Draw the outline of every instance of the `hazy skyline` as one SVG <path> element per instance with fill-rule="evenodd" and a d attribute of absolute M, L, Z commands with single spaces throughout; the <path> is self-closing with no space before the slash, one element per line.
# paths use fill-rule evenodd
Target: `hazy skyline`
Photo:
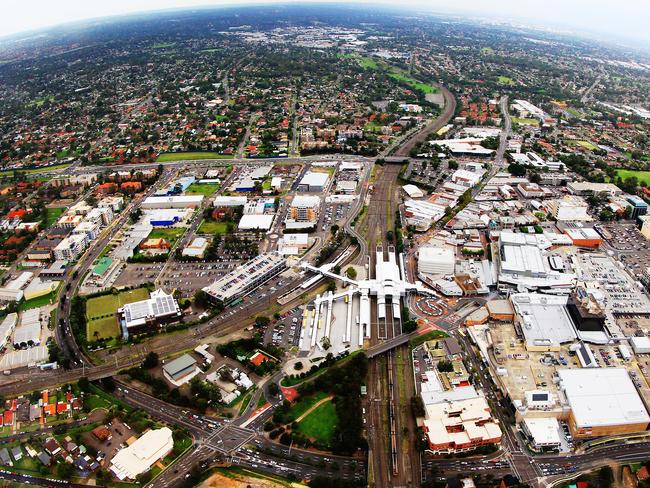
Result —
<path fill-rule="evenodd" d="M 456 0 L 453 4 L 439 0 L 404 0 L 400 5 L 404 7 L 405 13 L 414 9 L 433 12 L 460 13 L 467 15 L 484 16 L 506 20 L 523 20 L 536 25 L 570 28 L 594 34 L 601 32 L 604 39 L 614 37 L 632 39 L 636 38 L 640 43 L 650 42 L 650 34 L 647 24 L 650 19 L 650 3 L 646 0 L 622 0 L 615 2 L 608 0 L 547 0 L 543 2 L 532 0 Z M 81 0 L 5 0 L 2 10 L 5 18 L 3 31 L 0 35 L 4 36 L 80 20 L 175 8 L 188 8 L 198 6 L 224 6 L 260 4 L 314 3 L 332 3 L 324 0 L 169 0 L 112 0 L 108 2 Z M 357 4 L 382 4 L 395 7 L 394 0 L 351 0 Z"/>

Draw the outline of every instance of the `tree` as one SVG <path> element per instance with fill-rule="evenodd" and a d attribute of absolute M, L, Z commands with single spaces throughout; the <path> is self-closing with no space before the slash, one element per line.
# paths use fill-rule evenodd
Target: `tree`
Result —
<path fill-rule="evenodd" d="M 437 363 L 437 369 L 441 372 L 453 372 L 454 368 L 452 362 L 447 360 L 443 360 Z"/>
<path fill-rule="evenodd" d="M 81 377 L 78 381 L 78 386 L 82 392 L 88 392 L 90 389 L 90 383 L 87 377 Z"/>
<path fill-rule="evenodd" d="M 357 277 L 357 273 L 356 269 L 352 267 L 348 267 L 346 270 L 346 273 L 347 277 L 353 280 L 355 280 Z"/>
<path fill-rule="evenodd" d="M 261 328 L 266 327 L 270 324 L 270 320 L 268 317 L 264 316 L 257 316 L 255 319 L 255 326 Z"/>
<path fill-rule="evenodd" d="M 512 175 L 517 177 L 521 177 L 525 176 L 526 172 L 526 168 L 524 165 L 517 163 L 511 163 L 508 167 L 508 172 Z"/>
<path fill-rule="evenodd" d="M 280 389 L 277 383 L 273 382 L 269 384 L 268 389 L 269 394 L 273 396 L 277 396 L 280 392 Z"/>
<path fill-rule="evenodd" d="M 210 295 L 201 289 L 200 289 L 195 292 L 194 297 L 194 304 L 198 307 L 205 309 L 210 306 Z"/>
<path fill-rule="evenodd" d="M 450 170 L 454 170 L 458 169 L 459 166 L 457 162 L 453 160 L 450 160 L 448 163 L 448 167 Z"/>
<path fill-rule="evenodd" d="M 142 367 L 146 369 L 150 369 L 155 367 L 158 366 L 159 362 L 159 357 L 157 353 L 153 351 L 152 351 L 147 354 L 142 364 Z"/>

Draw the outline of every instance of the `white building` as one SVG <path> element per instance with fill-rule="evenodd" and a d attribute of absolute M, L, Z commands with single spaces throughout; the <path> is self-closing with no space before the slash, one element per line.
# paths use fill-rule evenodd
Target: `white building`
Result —
<path fill-rule="evenodd" d="M 121 450 L 112 458 L 110 470 L 114 473 L 117 478 L 121 480 L 128 479 L 136 479 L 136 477 L 146 472 L 157 462 L 169 454 L 172 450 L 174 445 L 172 431 L 167 427 L 147 431 L 131 445 Z"/>
<path fill-rule="evenodd" d="M 277 254 L 273 253 L 268 253 L 259 255 L 213 283 L 213 284 L 202 289 L 214 299 L 227 304 L 246 295 L 261 285 L 284 270 L 286 266 L 286 260 Z"/>
<path fill-rule="evenodd" d="M 415 185 L 411 184 L 408 184 L 401 187 L 410 198 L 421 198 L 425 196 L 424 192 L 421 190 Z"/>
<path fill-rule="evenodd" d="M 268 231 L 272 226 L 275 215 L 269 214 L 246 214 L 248 215 L 243 215 L 238 224 L 238 230 L 259 230 Z"/>
<path fill-rule="evenodd" d="M 54 249 L 54 256 L 56 260 L 74 261 L 83 253 L 87 246 L 89 241 L 88 236 L 82 233 L 83 234 L 72 234 L 61 241 Z"/>
<path fill-rule="evenodd" d="M 455 266 L 455 256 L 452 249 L 428 246 L 418 248 L 418 272 L 421 273 L 436 275 L 453 275 Z"/>
<path fill-rule="evenodd" d="M 296 229 L 314 227 L 318 221 L 321 199 L 319 196 L 305 195 L 299 195 L 293 198 L 290 204 L 285 223 L 287 229 Z"/>
<path fill-rule="evenodd" d="M 178 208 L 198 208 L 202 203 L 204 196 L 202 195 L 181 195 L 177 196 L 152 196 L 145 199 L 141 204 L 141 208 L 146 209 L 155 209 L 159 208 L 163 209 Z"/>
<path fill-rule="evenodd" d="M 222 195 L 214 197 L 213 204 L 215 208 L 224 207 L 232 207 L 243 206 L 247 204 L 248 198 L 245 196 L 220 196 Z"/>
<path fill-rule="evenodd" d="M 588 213 L 589 206 L 583 198 L 573 195 L 567 195 L 563 197 L 564 198 L 551 200 L 547 204 L 548 208 L 555 219 L 561 221 L 591 221 L 592 217 Z"/>
<path fill-rule="evenodd" d="M 299 191 L 312 192 L 323 192 L 328 183 L 329 179 L 329 174 L 324 172 L 310 172 L 312 171 L 306 173 L 299 183 L 298 188 Z"/>
<path fill-rule="evenodd" d="M 188 246 L 183 249 L 182 254 L 183 256 L 194 257 L 202 258 L 208 246 L 208 240 L 202 237 L 196 237 Z"/>
<path fill-rule="evenodd" d="M 177 302 L 172 295 L 166 294 L 163 290 L 159 289 L 151 293 L 149 299 L 139 301 L 127 304 L 117 310 L 121 320 L 122 328 L 124 337 L 128 337 L 129 333 L 139 331 L 148 326 L 164 321 L 173 320 L 181 316 L 181 312 Z"/>
<path fill-rule="evenodd" d="M 523 430 L 529 437 L 536 448 L 553 447 L 558 447 L 561 443 L 559 431 L 560 428 L 557 419 L 553 417 L 543 417 L 541 418 L 525 418 L 522 423 Z"/>

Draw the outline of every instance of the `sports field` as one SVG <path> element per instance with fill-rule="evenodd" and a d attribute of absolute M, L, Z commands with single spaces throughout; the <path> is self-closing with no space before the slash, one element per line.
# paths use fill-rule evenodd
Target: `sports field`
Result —
<path fill-rule="evenodd" d="M 624 180 L 628 178 L 633 176 L 637 178 L 639 182 L 645 182 L 650 187 L 650 171 L 643 171 L 625 170 L 617 170 L 616 175 Z"/>
<path fill-rule="evenodd" d="M 502 84 L 513 85 L 515 84 L 515 82 L 512 78 L 502 75 L 501 74 L 498 78 L 498 83 Z"/>
<path fill-rule="evenodd" d="M 167 162 L 174 161 L 191 160 L 214 159 L 231 159 L 234 157 L 231 155 L 224 155 L 214 152 L 177 152 L 175 153 L 163 153 L 158 156 L 156 162 Z"/>
<path fill-rule="evenodd" d="M 126 304 L 142 300 L 149 298 L 149 291 L 145 288 L 139 288 L 134 290 L 124 291 L 117 294 L 112 294 L 95 297 L 89 299 L 86 304 L 87 334 L 88 341 L 94 341 L 98 339 L 117 337 L 120 331 L 116 314 L 118 309 Z"/>

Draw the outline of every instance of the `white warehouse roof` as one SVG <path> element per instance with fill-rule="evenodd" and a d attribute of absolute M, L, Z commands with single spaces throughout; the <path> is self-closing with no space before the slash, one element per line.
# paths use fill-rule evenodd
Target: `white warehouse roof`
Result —
<path fill-rule="evenodd" d="M 578 428 L 602 426 L 650 423 L 650 417 L 640 397 L 625 368 L 583 368 L 575 369 L 558 370 L 558 374 L 568 402 L 571 408 Z"/>
<path fill-rule="evenodd" d="M 251 230 L 255 229 L 266 230 L 268 231 L 271 227 L 274 219 L 274 215 L 270 214 L 265 214 L 261 215 L 257 214 L 247 214 L 243 215 L 237 227 L 241 230 Z"/>
<path fill-rule="evenodd" d="M 119 451 L 113 458 L 111 462 L 111 469 L 121 481 L 126 478 L 134 479 L 139 475 L 149 470 L 151 466 L 168 454 L 173 449 L 173 438 L 171 429 L 164 427 L 160 429 L 150 430 L 145 433 L 131 445 Z"/>

